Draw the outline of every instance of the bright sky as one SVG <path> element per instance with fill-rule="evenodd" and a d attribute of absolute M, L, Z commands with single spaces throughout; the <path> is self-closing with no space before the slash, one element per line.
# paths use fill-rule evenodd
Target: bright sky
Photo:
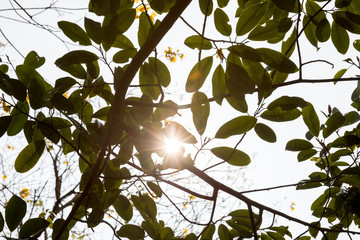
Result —
<path fill-rule="evenodd" d="M 303 138 L 307 130 L 301 118 L 286 124 L 273 123 L 261 119 L 276 132 L 278 140 L 275 144 L 266 143 L 257 137 L 253 131 L 247 135 L 244 141 L 240 144 L 239 149 L 249 154 L 252 158 L 252 162 L 249 167 L 237 169 L 239 175 L 244 178 L 243 183 L 241 177 L 233 187 L 237 189 L 256 189 L 298 182 L 316 169 L 311 162 L 297 163 L 296 153 L 284 151 L 287 141 L 296 138 Z M 46 67 L 42 67 L 40 71 L 47 81 L 53 84 L 58 77 L 65 76 L 64 72 L 58 70 L 53 63 L 60 56 L 68 51 L 65 45 L 53 35 L 43 29 L 14 21 L 3 17 L 21 19 L 12 12 L 4 12 L 0 11 L 0 28 L 5 35 L 18 50 L 25 55 L 32 50 L 36 50 L 39 55 L 46 57 Z M 165 37 L 158 47 L 159 57 L 168 67 L 172 75 L 172 85 L 166 90 L 170 97 L 181 103 L 190 103 L 192 94 L 184 94 L 184 85 L 190 70 L 197 61 L 197 51 L 187 48 L 183 43 L 186 37 L 196 34 L 179 19 L 172 31 Z M 312 102 L 321 120 L 325 120 L 320 111 L 326 112 L 329 104 L 333 107 L 338 107 L 343 113 L 352 110 L 350 106 L 350 96 L 357 83 L 338 83 L 337 85 L 329 84 L 303 84 L 279 89 L 265 102 L 269 103 L 276 98 L 285 95 L 302 97 L 306 100 Z M 250 195 L 260 202 L 269 206 L 273 206 L 293 216 L 308 220 L 310 215 L 309 205 L 316 195 L 311 191 L 295 191 L 292 187 L 279 190 L 259 193 Z M 335 69 L 324 63 L 317 63 L 304 66 L 303 78 L 331 78 L 339 69 L 349 67 L 343 60 L 347 58 L 356 58 L 357 52 L 349 52 L 344 56 L 337 53 L 335 48 L 321 43 L 319 52 L 306 42 L 302 46 L 303 62 L 318 59 L 325 59 L 334 63 Z M 213 137 L 218 128 L 222 124 L 239 115 L 239 112 L 232 111 L 224 99 L 223 106 L 219 107 L 216 103 L 211 103 L 211 111 L 207 130 L 203 136 Z M 82 11 L 69 11 L 65 13 L 50 11 L 35 16 L 38 23 L 56 26 L 57 21 L 64 20 L 76 22 L 82 26 L 84 16 L 97 19 L 95 15 Z M 4 36 L 0 35 L 0 42 L 7 46 L 0 48 L 0 57 L 6 62 L 5 53 L 15 65 L 22 63 L 22 58 L 11 46 Z M 162 56 L 163 52 L 169 46 L 184 53 L 184 59 L 172 64 Z M 184 16 L 197 30 L 201 31 L 203 16 L 192 12 L 190 5 Z M 196 135 L 195 127 L 191 124 L 191 109 L 181 112 L 183 118 L 173 118 L 183 124 Z M 87 7 L 87 0 L 60 0 L 57 5 L 70 8 Z M 238 136 L 227 139 L 214 141 L 210 146 L 234 146 L 240 137 Z M 47 6 L 49 1 L 19 1 L 23 6 L 33 7 L 37 4 L 42 7 Z M 256 108 L 250 106 L 256 103 L 256 96 L 248 96 L 249 114 Z M 210 76 L 207 83 L 201 90 L 211 96 Z M 358 73 L 358 69 L 352 68 L 345 76 L 353 76 Z M 230 6 L 225 9 L 229 16 L 233 16 L 235 9 Z M 208 164 L 205 154 L 202 159 L 198 160 L 200 166 Z M 203 57 L 215 54 L 215 50 L 203 51 Z M 1 9 L 10 8 L 9 1 L 3 1 Z M 205 33 L 209 37 L 213 37 L 220 37 L 210 30 Z M 213 70 L 220 63 L 220 59 L 214 58 Z M 260 42 L 255 44 L 251 43 L 253 47 L 263 47 L 264 43 Z M 290 211 L 291 202 L 295 202 L 295 211 Z M 293 74 L 288 80 L 297 80 L 297 75 Z M 125 34 L 130 38 L 135 31 Z M 213 20 L 209 18 L 208 25 L 212 24 Z M 215 172 L 216 178 L 225 178 L 226 176 L 219 177 Z M 193 1 L 192 6 L 197 5 L 197 1 Z M 295 51 L 293 61 L 297 60 Z M 187 152 L 194 149 L 187 147 Z M 280 50 L 279 45 L 274 48 Z"/>

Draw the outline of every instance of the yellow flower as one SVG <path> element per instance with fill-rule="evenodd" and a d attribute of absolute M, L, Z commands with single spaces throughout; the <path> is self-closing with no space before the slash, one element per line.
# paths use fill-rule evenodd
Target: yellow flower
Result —
<path fill-rule="evenodd" d="M 291 211 L 295 210 L 295 205 L 296 205 L 293 201 L 290 206 L 291 210 Z"/>
<path fill-rule="evenodd" d="M 8 113 L 10 113 L 11 107 L 12 106 L 6 105 L 8 104 L 4 101 L 2 101 L 3 110 Z"/>
<path fill-rule="evenodd" d="M 20 196 L 25 199 L 28 198 L 26 197 L 30 195 L 29 189 L 25 188 L 23 188 L 20 192 Z"/>
<path fill-rule="evenodd" d="M 7 145 L 7 148 L 13 150 L 14 150 L 14 147 L 12 147 L 9 145 Z"/>
<path fill-rule="evenodd" d="M 26 100 L 29 104 L 29 96 L 26 96 Z"/>
<path fill-rule="evenodd" d="M 139 18 L 141 13 L 145 11 L 144 5 L 141 5 L 137 7 L 136 10 L 136 15 L 135 17 L 136 19 Z M 147 11 L 151 9 L 150 7 L 146 7 L 146 11 Z M 151 16 L 150 17 L 151 19 Z"/>
<path fill-rule="evenodd" d="M 188 231 L 185 227 L 182 234 L 183 238 L 184 238 L 188 235 Z"/>
<path fill-rule="evenodd" d="M 154 22 L 156 15 L 155 11 L 154 13 L 153 11 L 150 16 L 150 19 Z"/>
<path fill-rule="evenodd" d="M 2 177 L 3 180 L 6 180 L 7 178 L 8 177 L 4 174 Z"/>
<path fill-rule="evenodd" d="M 195 198 L 195 196 L 191 195 L 189 195 L 190 200 L 194 200 Z"/>
<path fill-rule="evenodd" d="M 221 61 L 225 58 L 223 54 L 222 48 L 219 48 L 216 52 L 216 56 L 218 59 L 219 57 Z"/>
<path fill-rule="evenodd" d="M 172 63 L 176 62 L 178 56 L 179 57 L 181 58 L 179 59 L 183 59 L 184 55 L 184 54 L 179 52 L 179 50 L 178 48 L 176 52 L 173 51 L 171 47 L 168 47 L 168 50 L 164 50 L 165 56 L 165 58 L 169 59 Z"/>
<path fill-rule="evenodd" d="M 188 203 L 187 202 L 183 204 L 183 207 L 185 210 Z"/>
<path fill-rule="evenodd" d="M 66 98 L 69 98 L 69 94 L 70 93 L 66 92 L 62 95 Z"/>
<path fill-rule="evenodd" d="M 63 164 L 68 165 L 68 161 L 64 161 Z"/>

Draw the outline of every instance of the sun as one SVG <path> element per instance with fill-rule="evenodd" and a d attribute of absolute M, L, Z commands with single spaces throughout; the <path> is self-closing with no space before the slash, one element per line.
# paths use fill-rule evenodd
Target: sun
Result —
<path fill-rule="evenodd" d="M 182 144 L 178 139 L 174 138 L 165 138 L 164 144 L 165 142 L 165 148 L 166 152 L 170 154 L 174 154 L 179 153 L 182 149 Z"/>

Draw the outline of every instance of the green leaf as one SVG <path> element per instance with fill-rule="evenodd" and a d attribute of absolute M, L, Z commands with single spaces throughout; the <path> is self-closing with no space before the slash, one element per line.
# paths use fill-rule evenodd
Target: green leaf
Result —
<path fill-rule="evenodd" d="M 319 24 L 321 20 L 326 19 L 326 17 L 325 13 L 317 3 L 312 0 L 308 0 L 305 5 L 306 10 L 307 14 L 309 17 L 313 17 L 312 20 L 312 22 L 316 25 L 318 25 Z"/>
<path fill-rule="evenodd" d="M 288 142 L 285 149 L 289 151 L 301 151 L 310 149 L 314 147 L 313 144 L 306 140 L 300 139 L 293 139 Z"/>
<path fill-rule="evenodd" d="M 116 63 L 124 63 L 128 62 L 130 58 L 132 58 L 136 55 L 137 51 L 135 48 L 129 48 L 131 49 L 127 49 L 119 51 L 113 56 L 113 61 Z"/>
<path fill-rule="evenodd" d="M 243 65 L 251 80 L 257 85 L 260 90 L 266 91 L 270 91 L 272 86 L 272 81 L 269 74 L 263 66 L 259 62 L 255 62 L 250 60 L 243 59 Z"/>
<path fill-rule="evenodd" d="M 145 234 L 144 230 L 140 227 L 136 225 L 131 224 L 127 224 L 125 225 L 124 225 L 116 232 L 118 236 L 123 237 L 129 238 L 131 240 L 137 240 L 144 239 L 145 235 Z"/>
<path fill-rule="evenodd" d="M 83 29 L 76 24 L 66 21 L 62 21 L 58 22 L 58 24 L 59 27 L 63 32 L 66 36 L 74 42 L 79 42 L 80 45 L 86 46 L 91 45 L 91 41 L 89 37 Z"/>
<path fill-rule="evenodd" d="M 110 26 L 113 32 L 114 30 L 116 34 L 121 34 L 127 31 L 133 23 L 135 19 L 136 14 L 136 10 L 131 8 L 129 9 L 125 9 L 121 11 L 111 19 Z"/>
<path fill-rule="evenodd" d="M 218 32 L 225 36 L 230 36 L 232 29 L 231 25 L 227 22 L 229 22 L 229 18 L 225 12 L 219 8 L 217 8 L 214 13 L 214 20 L 215 26 Z"/>
<path fill-rule="evenodd" d="M 213 0 L 199 0 L 199 4 L 201 12 L 205 15 L 208 16 L 210 16 L 212 12 L 213 8 Z"/>
<path fill-rule="evenodd" d="M 302 23 L 303 21 L 303 26 L 305 35 L 308 40 L 314 47 L 318 48 L 318 40 L 317 40 L 315 32 L 316 32 L 316 25 L 312 22 L 311 22 L 309 17 L 306 15 L 305 14 Z"/>
<path fill-rule="evenodd" d="M 15 162 L 14 167 L 15 165 L 15 170 L 20 173 L 23 173 L 28 171 L 34 167 L 40 158 L 42 154 L 45 147 L 45 142 L 44 140 L 40 140 L 38 141 L 32 142 L 25 147 L 19 154 L 16 159 Z"/>
<path fill-rule="evenodd" d="M 236 100 L 243 101 L 245 100 L 245 94 L 248 93 L 253 93 L 255 89 L 255 85 L 253 80 L 251 79 L 250 78 L 248 74 L 243 67 L 237 64 L 230 62 L 229 61 L 226 71 L 226 86 L 230 93 L 232 97 L 236 98 Z"/>
<path fill-rule="evenodd" d="M 296 0 L 271 0 L 277 7 L 288 12 L 298 12 L 297 9 L 298 9 L 297 2 Z"/>
<path fill-rule="evenodd" d="M 0 88 L 6 93 L 11 96 L 13 96 L 18 100 L 21 102 L 25 101 L 26 97 L 26 88 L 24 84 L 20 81 L 15 79 L 9 78 L 1 78 L 0 76 Z"/>
<path fill-rule="evenodd" d="M 219 128 L 219 129 L 215 135 L 216 138 L 227 138 L 233 135 L 236 135 L 245 133 L 252 129 L 255 125 L 257 121 L 257 119 L 251 116 L 241 116 L 233 119 L 227 122 Z"/>
<path fill-rule="evenodd" d="M 158 186 L 159 185 L 152 182 L 148 181 L 147 184 L 150 189 L 155 193 L 157 197 L 161 197 L 162 195 L 162 191 L 160 187 Z"/>
<path fill-rule="evenodd" d="M 277 107 L 270 110 L 267 110 L 261 114 L 261 117 L 270 121 L 278 122 L 291 121 L 296 119 L 301 115 L 301 111 L 297 110 L 299 109 L 284 110 L 280 107 Z"/>
<path fill-rule="evenodd" d="M 149 58 L 149 63 L 152 70 L 154 74 L 160 83 L 163 87 L 168 87 L 171 81 L 171 75 L 166 65 L 158 59 L 156 59 L 152 57 Z"/>
<path fill-rule="evenodd" d="M 331 30 L 329 21 L 325 18 L 318 23 L 315 33 L 317 38 L 319 42 L 325 42 L 329 39 L 331 34 Z"/>
<path fill-rule="evenodd" d="M 38 78 L 33 78 L 30 83 L 28 89 L 28 93 L 30 105 L 33 109 L 38 109 L 42 107 L 43 107 L 43 96 L 45 95 L 46 89 L 45 85 L 43 80 Z"/>
<path fill-rule="evenodd" d="M 8 202 L 6 207 L 5 210 L 5 220 L 8 227 L 11 232 L 12 232 L 18 227 L 26 213 L 26 209 L 27 207 L 26 202 L 19 197 L 15 195 L 13 195 Z"/>
<path fill-rule="evenodd" d="M 228 103 L 229 103 L 231 107 L 238 111 L 242 112 L 243 113 L 247 113 L 248 109 L 247 103 L 245 99 L 241 100 L 239 100 L 233 97 L 227 97 L 226 99 Z"/>
<path fill-rule="evenodd" d="M 42 218 L 31 218 L 33 219 L 28 219 L 23 225 L 20 230 L 19 234 L 19 238 L 23 239 L 24 238 L 28 238 L 34 235 L 47 228 L 50 223 L 46 220 Z"/>
<path fill-rule="evenodd" d="M 183 126 L 176 122 L 170 121 L 167 125 L 165 129 L 165 134 L 167 138 L 174 138 L 179 140 L 180 142 L 193 144 L 197 143 L 197 142 L 196 138 L 183 127 Z"/>
<path fill-rule="evenodd" d="M 348 113 L 344 116 L 346 120 L 344 124 L 345 125 L 350 125 L 359 121 L 360 120 L 360 116 L 358 112 L 354 111 L 352 111 Z"/>
<path fill-rule="evenodd" d="M 105 107 L 100 109 L 92 115 L 92 118 L 97 118 L 104 121 L 107 121 L 108 113 L 111 107 L 109 106 Z"/>
<path fill-rule="evenodd" d="M 217 3 L 220 8 L 226 7 L 228 5 L 229 1 L 230 0 L 217 0 Z"/>
<path fill-rule="evenodd" d="M 248 6 L 244 9 L 241 14 L 238 20 L 236 28 L 236 35 L 241 36 L 247 33 L 253 29 L 258 24 L 265 14 L 267 10 L 267 4 L 265 3 L 259 3 Z"/>
<path fill-rule="evenodd" d="M 84 23 L 85 29 L 88 35 L 95 43 L 100 44 L 101 44 L 102 38 L 102 34 L 101 23 L 95 21 L 91 19 L 85 17 L 84 19 Z"/>
<path fill-rule="evenodd" d="M 270 67 L 275 69 L 280 72 L 287 73 L 294 73 L 298 71 L 298 69 L 295 63 L 294 63 L 288 58 L 283 54 L 274 50 L 267 48 L 259 48 L 255 50 L 257 51 L 257 52 L 262 58 L 264 63 L 268 65 Z"/>
<path fill-rule="evenodd" d="M 216 148 L 212 148 L 211 151 L 213 154 L 219 158 L 223 159 L 225 161 L 234 166 L 246 166 L 251 162 L 250 158 L 247 154 L 240 150 L 228 147 L 214 147 Z"/>
<path fill-rule="evenodd" d="M 133 44 L 126 36 L 122 34 L 118 34 L 116 37 L 112 46 L 118 48 L 124 49 L 135 48 Z"/>
<path fill-rule="evenodd" d="M 211 69 L 213 61 L 213 58 L 214 57 L 210 56 L 203 59 L 199 62 L 195 64 L 195 65 L 192 69 L 187 79 L 186 85 L 185 86 L 185 90 L 188 92 L 194 92 L 200 89 L 205 81 Z"/>
<path fill-rule="evenodd" d="M 213 236 L 213 235 L 215 232 L 215 226 L 214 224 L 210 224 L 210 225 L 205 227 L 204 230 L 204 231 L 201 236 L 200 240 L 212 240 Z"/>
<path fill-rule="evenodd" d="M 191 110 L 191 111 L 193 115 L 193 121 L 198 133 L 201 135 L 203 134 L 206 128 L 207 122 L 210 112 L 210 106 L 209 101 L 207 97 L 204 93 L 200 92 L 195 92 L 193 95 L 191 105 L 192 105 Z"/>
<path fill-rule="evenodd" d="M 249 33 L 248 38 L 249 40 L 258 41 L 264 41 L 276 39 L 281 37 L 285 34 L 282 33 L 285 32 L 289 29 L 286 28 L 290 28 L 292 22 L 286 21 L 269 20 L 266 24 L 267 25 L 263 26 L 259 25 L 256 27 Z"/>
<path fill-rule="evenodd" d="M 275 133 L 271 128 L 266 125 L 261 123 L 257 123 L 254 129 L 258 136 L 265 141 L 269 142 L 271 143 L 276 142 L 276 135 Z"/>
<path fill-rule="evenodd" d="M 70 98 L 68 98 L 65 97 L 61 94 L 55 93 L 50 100 L 50 102 L 56 109 L 66 111 L 70 113 L 74 112 L 75 108 L 73 103 L 71 100 L 71 95 Z"/>
<path fill-rule="evenodd" d="M 308 105 L 302 109 L 302 111 L 303 119 L 309 130 L 312 135 L 317 137 L 319 135 L 320 129 L 320 122 L 318 117 L 316 113 L 314 108 L 311 103 L 308 103 Z"/>
<path fill-rule="evenodd" d="M 233 238 L 229 230 L 224 224 L 220 224 L 218 228 L 218 235 L 220 240 L 232 240 Z"/>
<path fill-rule="evenodd" d="M 160 13 L 164 13 L 169 11 L 174 4 L 175 2 L 175 0 L 149 0 L 149 3 L 152 9 Z"/>
<path fill-rule="evenodd" d="M 45 62 L 45 58 L 43 57 L 38 56 L 38 54 L 34 51 L 30 51 L 32 52 L 29 52 L 24 61 L 24 64 L 28 65 L 34 68 L 35 69 L 41 67 Z"/>
<path fill-rule="evenodd" d="M 360 39 L 356 39 L 358 40 L 354 40 L 353 45 L 353 46 L 356 50 L 360 52 Z"/>
<path fill-rule="evenodd" d="M 140 88 L 143 94 L 148 95 L 151 99 L 155 100 L 159 97 L 160 93 L 160 91 L 157 80 L 149 64 L 145 62 L 141 67 L 140 69 L 139 76 Z"/>
<path fill-rule="evenodd" d="M 202 36 L 197 35 L 193 35 L 186 38 L 184 42 L 185 45 L 192 49 L 199 49 L 208 50 L 212 49 L 212 45 L 210 41 L 207 39 L 200 37 Z"/>
<path fill-rule="evenodd" d="M 339 8 L 343 8 L 349 6 L 351 4 L 352 0 L 335 0 L 335 7 Z"/>
<path fill-rule="evenodd" d="M 331 39 L 334 45 L 339 53 L 344 54 L 347 52 L 350 43 L 349 36 L 346 30 L 337 24 L 333 21 L 331 29 Z"/>
<path fill-rule="evenodd" d="M 244 59 L 250 60 L 252 61 L 259 62 L 263 61 L 262 57 L 259 54 L 254 48 L 248 46 L 243 44 L 238 44 L 240 45 L 235 45 L 228 48 L 229 51 L 234 54 Z"/>
<path fill-rule="evenodd" d="M 297 35 L 297 30 L 295 26 L 291 34 L 288 38 L 288 39 L 282 42 L 281 51 L 286 57 L 290 57 L 292 54 L 295 48 L 295 43 Z"/>
<path fill-rule="evenodd" d="M 310 189 L 320 187 L 323 185 L 319 182 L 312 182 L 308 180 L 303 180 L 299 182 L 296 188 L 296 190 L 301 190 Z"/>
<path fill-rule="evenodd" d="M 159 121 L 163 120 L 169 117 L 174 116 L 177 112 L 177 106 L 173 101 L 169 100 L 168 100 L 164 102 L 163 103 L 164 106 L 169 105 L 167 106 L 171 106 L 174 108 L 169 108 L 163 107 L 165 108 L 160 107 L 156 108 L 153 116 L 154 120 Z"/>
<path fill-rule="evenodd" d="M 4 218 L 1 212 L 0 213 L 0 231 L 3 231 L 3 229 L 5 225 Z"/>
<path fill-rule="evenodd" d="M 334 79 L 339 79 L 340 78 L 346 73 L 347 69 L 343 69 L 339 70 L 334 76 Z"/>
<path fill-rule="evenodd" d="M 360 15 L 355 14 L 347 11 L 337 11 L 332 13 L 332 16 L 335 22 L 335 23 L 349 31 L 356 34 L 360 34 Z"/>
<path fill-rule="evenodd" d="M 219 105 L 221 105 L 226 92 L 225 71 L 220 63 L 217 68 L 215 70 L 213 74 L 212 81 L 212 93 L 215 100 Z"/>
<path fill-rule="evenodd" d="M 27 120 L 28 116 L 27 115 L 29 112 L 29 106 L 27 102 L 26 101 L 23 103 L 19 102 L 15 105 L 17 106 L 13 108 L 10 115 L 12 118 L 10 125 L 8 126 L 7 133 L 8 136 L 13 136 L 17 134 L 22 130 L 24 125 Z"/>
<path fill-rule="evenodd" d="M 72 64 L 86 63 L 90 63 L 94 61 L 98 60 L 98 56 L 91 52 L 84 50 L 76 50 L 68 53 L 63 56 L 55 61 L 55 64 L 60 68 L 68 66 Z"/>
<path fill-rule="evenodd" d="M 351 147 L 355 145 L 359 145 L 360 141 L 360 138 L 358 136 L 354 135 L 346 135 L 341 137 L 340 137 L 335 140 L 331 143 L 331 147 L 340 148 Z"/>
<path fill-rule="evenodd" d="M 323 137 L 326 138 L 331 135 L 334 131 L 338 130 L 341 126 L 343 126 L 346 120 L 344 116 L 339 112 L 334 112 L 327 120 L 325 123 L 326 127 L 323 130 Z"/>
<path fill-rule="evenodd" d="M 140 14 L 139 22 L 138 39 L 139 46 L 141 46 L 145 43 L 147 38 L 149 35 L 151 31 L 151 25 L 147 16 L 145 12 L 141 13 L 143 14 Z"/>
<path fill-rule="evenodd" d="M 284 110 L 290 110 L 298 108 L 296 107 L 300 107 L 302 108 L 307 106 L 308 104 L 305 100 L 299 97 L 295 97 L 283 96 L 275 100 L 268 105 L 268 109 L 271 110 L 277 107 L 281 107 Z"/>
<path fill-rule="evenodd" d="M 74 77 L 82 79 L 86 79 L 87 77 L 86 71 L 85 71 L 84 67 L 80 64 L 69 64 L 71 65 L 61 66 L 60 69 L 67 72 L 73 76 Z"/>
<path fill-rule="evenodd" d="M 76 84 L 77 82 L 76 80 L 70 77 L 64 77 L 56 80 L 54 88 L 50 91 L 50 94 L 54 94 L 57 93 L 62 94 L 69 90 L 72 86 Z"/>
<path fill-rule="evenodd" d="M 306 149 L 308 150 L 303 150 L 298 153 L 297 158 L 299 162 L 305 161 L 306 160 L 310 158 L 316 154 L 318 152 L 314 149 Z"/>

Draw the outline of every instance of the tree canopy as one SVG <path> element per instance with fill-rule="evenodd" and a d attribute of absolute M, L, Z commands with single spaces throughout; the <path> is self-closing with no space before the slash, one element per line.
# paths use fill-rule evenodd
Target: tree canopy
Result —
<path fill-rule="evenodd" d="M 24 7 L 20 1 L 13 0 L 12 8 L 3 10 L 24 14 L 25 24 L 30 24 L 58 38 L 59 44 L 67 47 L 69 51 L 56 57 L 56 62 L 50 63 L 35 51 L 27 52 L 20 64 L 13 64 L 10 56 L 2 56 L 0 67 L 0 81 L 2 112 L 0 119 L 0 136 L 9 146 L 23 146 L 22 150 L 1 160 L 3 177 L 1 191 L 0 226 L 1 236 L 7 239 L 48 239 L 91 238 L 98 230 L 105 238 L 150 239 L 162 240 L 179 239 L 264 239 L 357 239 L 360 234 L 360 170 L 359 165 L 360 119 L 359 58 L 352 58 L 347 55 L 360 50 L 360 1 L 352 0 L 90 0 L 86 14 L 78 21 L 59 20 L 55 28 L 39 23 L 32 11 L 76 11 L 56 7 L 56 3 L 44 8 Z M 276 144 L 280 133 L 292 138 L 282 149 L 297 153 L 293 157 L 308 177 L 295 183 L 261 189 L 242 189 L 238 170 L 246 171 L 253 158 L 243 146 L 248 141 L 261 149 L 262 144 Z M 316 198 L 309 206 L 314 220 L 298 218 L 280 210 L 264 201 L 255 200 L 251 194 L 291 187 L 299 191 L 315 190 Z M 307 83 L 320 90 L 323 83 L 332 83 L 341 90 L 343 82 L 353 82 L 354 91 L 332 97 L 349 100 L 350 110 L 333 107 L 319 109 L 315 101 L 318 96 L 306 100 L 299 95 L 282 94 L 291 86 Z M 316 53 L 308 59 L 306 50 L 309 46 L 316 50 L 323 48 L 330 54 L 345 55 L 337 62 L 318 58 Z M 323 70 L 322 76 L 310 78 L 313 70 L 307 66 L 320 63 L 330 65 L 337 71 L 335 75 Z M 179 77 L 171 65 L 181 61 L 193 61 L 193 67 Z M 183 44 L 182 48 L 172 48 L 167 36 L 176 31 Z M 286 132 L 274 130 L 278 127 L 297 129 L 301 123 L 306 129 L 301 138 L 293 135 L 292 129 Z M 53 64 L 63 72 L 54 80 L 48 78 L 46 68 Z M 20 183 L 29 175 L 34 179 L 20 190 L 8 180 Z M 0 43 L 21 53 L 0 29 L 5 41 Z M 17 173 L 11 176 L 4 163 L 10 164 Z M 275 160 L 267 159 L 273 162 L 274 174 L 281 174 Z M 291 229 L 296 224 L 305 231 L 299 233 Z M 313 169 L 302 168 L 304 162 L 311 164 Z M 192 19 L 184 17 L 185 12 L 191 12 Z M 283 225 L 280 219 L 288 220 L 288 225 Z"/>

